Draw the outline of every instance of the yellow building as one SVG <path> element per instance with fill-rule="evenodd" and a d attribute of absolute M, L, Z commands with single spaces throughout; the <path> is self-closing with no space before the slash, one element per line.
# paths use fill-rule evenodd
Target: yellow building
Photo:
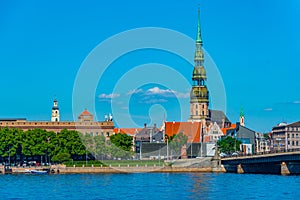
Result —
<path fill-rule="evenodd" d="M 52 109 L 52 116 L 51 121 L 28 121 L 24 118 L 14 118 L 0 119 L 0 128 L 8 127 L 9 128 L 16 128 L 21 129 L 25 131 L 30 129 L 34 129 L 38 128 L 57 133 L 64 129 L 71 130 L 75 130 L 80 132 L 84 134 L 89 134 L 93 136 L 102 135 L 108 137 L 114 134 L 114 124 L 112 120 L 100 121 L 94 121 L 94 116 L 85 109 L 78 117 L 78 122 L 68 121 L 60 121 L 59 117 L 59 113 L 55 113 L 58 111 L 57 100 L 55 100 L 54 103 L 55 106 Z"/>

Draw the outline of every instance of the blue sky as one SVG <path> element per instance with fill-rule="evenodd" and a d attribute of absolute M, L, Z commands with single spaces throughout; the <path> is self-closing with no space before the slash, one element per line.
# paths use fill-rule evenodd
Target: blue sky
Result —
<path fill-rule="evenodd" d="M 160 27 L 175 30 L 192 38 L 196 37 L 197 13 L 198 1 L 191 0 L 183 1 L 156 0 L 150 1 L 57 1 L 0 1 L 0 62 L 1 75 L 0 79 L 1 91 L 0 117 L 25 117 L 29 120 L 49 120 L 54 96 L 58 98 L 62 120 L 72 120 L 72 96 L 74 81 L 83 61 L 96 46 L 111 36 L 130 29 L 146 27 Z M 273 126 L 282 121 L 292 122 L 300 120 L 299 66 L 300 42 L 300 2 L 296 0 L 242 0 L 201 0 L 201 25 L 204 47 L 216 64 L 223 80 L 226 93 L 226 113 L 232 122 L 238 121 L 240 108 L 244 109 L 246 125 L 257 131 L 270 131 Z M 113 93 L 114 86 L 121 77 L 136 66 L 149 63 L 161 63 L 174 69 L 189 81 L 193 67 L 185 60 L 164 51 L 147 49 L 142 51 L 137 51 L 121 56 L 111 64 L 99 81 L 94 97 L 97 119 L 102 120 L 105 114 L 112 113 L 111 99 L 121 106 L 115 108 L 121 112 L 127 109 L 137 126 L 142 126 L 144 122 L 160 124 L 165 112 L 168 121 L 181 120 L 181 115 L 188 118 L 189 112 L 188 88 L 180 87 L 176 91 L 157 83 L 145 84 L 138 88 L 130 88 L 130 84 L 124 84 L 130 98 L 128 103 L 117 101 L 125 94 Z M 177 111 L 181 101 L 183 110 Z M 208 79 L 213 79 L 214 74 L 208 74 Z M 82 105 L 82 109 L 89 108 L 89 105 Z M 144 75 L 136 78 L 141 79 L 148 77 Z M 167 81 L 173 78 L 165 75 Z"/>

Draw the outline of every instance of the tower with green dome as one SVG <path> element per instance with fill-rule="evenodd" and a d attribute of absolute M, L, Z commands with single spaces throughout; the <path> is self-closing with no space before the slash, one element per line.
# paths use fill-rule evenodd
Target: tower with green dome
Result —
<path fill-rule="evenodd" d="M 206 83 L 207 78 L 206 75 L 206 71 L 204 67 L 204 53 L 202 48 L 203 44 L 202 37 L 201 37 L 200 14 L 200 10 L 198 10 L 198 25 L 197 30 L 196 45 L 196 49 L 194 57 L 194 61 L 195 63 L 193 72 L 192 77 L 193 85 L 190 94 L 190 117 L 189 121 L 204 121 L 209 120 L 209 92 L 207 88 Z"/>

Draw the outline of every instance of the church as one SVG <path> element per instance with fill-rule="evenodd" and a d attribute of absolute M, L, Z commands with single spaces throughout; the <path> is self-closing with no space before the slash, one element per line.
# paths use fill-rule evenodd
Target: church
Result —
<path fill-rule="evenodd" d="M 192 74 L 192 83 L 193 83 L 190 94 L 190 116 L 187 122 L 165 122 L 165 133 L 169 136 L 182 132 L 188 136 L 188 142 L 191 143 L 214 143 L 220 139 L 224 134 L 222 129 L 227 129 L 232 127 L 232 124 L 228 118 L 223 111 L 209 109 L 209 105 L 210 101 L 208 88 L 206 84 L 207 77 L 204 62 L 203 42 L 201 34 L 200 16 L 200 12 L 198 9 L 198 20 L 196 42 L 196 47 L 194 57 L 194 68 Z"/>

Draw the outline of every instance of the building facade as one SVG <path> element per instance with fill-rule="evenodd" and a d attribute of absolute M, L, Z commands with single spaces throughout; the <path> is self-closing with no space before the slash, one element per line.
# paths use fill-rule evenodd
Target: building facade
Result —
<path fill-rule="evenodd" d="M 256 151 L 254 151 L 258 154 L 260 154 L 269 153 L 271 149 L 270 148 L 270 142 L 268 138 L 264 137 L 265 136 L 261 133 L 256 133 L 256 140 L 255 138 L 256 143 L 255 147 Z"/>
<path fill-rule="evenodd" d="M 240 123 L 236 123 L 236 124 L 235 128 L 231 128 L 226 130 L 226 136 L 230 136 L 237 139 L 237 140 L 241 141 L 242 145 L 240 149 L 244 154 L 253 154 L 255 151 L 255 143 L 256 145 L 255 136 L 255 131 L 252 130 L 246 127 L 241 125 Z"/>
<path fill-rule="evenodd" d="M 277 151 L 277 150 L 284 151 L 282 150 L 287 151 L 300 148 L 300 121 L 289 124 L 285 123 L 281 123 L 276 126 L 272 128 L 271 138 L 272 142 L 272 150 Z"/>
<path fill-rule="evenodd" d="M 21 129 L 25 131 L 32 129 L 42 129 L 48 131 L 52 131 L 58 133 L 64 129 L 71 130 L 75 130 L 84 134 L 89 134 L 93 136 L 102 135 L 108 137 L 114 134 L 114 125 L 113 121 L 109 120 L 103 121 L 94 121 L 94 116 L 85 109 L 78 117 L 78 121 L 74 122 L 75 121 L 60 121 L 60 118 L 57 99 L 56 101 L 55 99 L 52 111 L 51 121 L 27 121 L 26 118 L 18 118 L 4 119 L 0 119 L 0 128 L 4 128 L 4 127 Z"/>

